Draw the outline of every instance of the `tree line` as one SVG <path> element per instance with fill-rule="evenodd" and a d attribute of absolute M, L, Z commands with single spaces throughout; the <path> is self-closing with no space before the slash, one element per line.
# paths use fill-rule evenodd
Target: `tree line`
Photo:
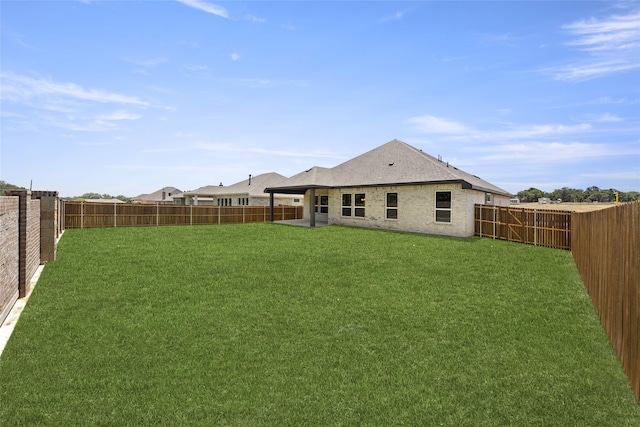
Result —
<path fill-rule="evenodd" d="M 131 198 L 121 195 L 115 196 L 115 197 L 108 194 L 90 193 L 84 193 L 83 195 L 70 198 L 65 198 L 65 200 L 74 201 L 82 201 L 88 199 L 118 199 L 128 203 L 131 201 Z M 0 196 L 5 194 L 5 190 L 26 190 L 26 188 L 19 186 L 0 180 Z"/>
<path fill-rule="evenodd" d="M 536 188 L 531 188 L 519 192 L 515 195 L 522 202 L 537 202 L 539 198 L 548 198 L 552 200 L 562 200 L 562 202 L 587 203 L 608 203 L 615 202 L 617 193 L 619 202 L 628 202 L 640 200 L 640 192 L 636 191 L 623 192 L 615 189 L 601 189 L 595 185 L 584 190 L 565 187 L 549 192 L 545 192 Z"/>
<path fill-rule="evenodd" d="M 552 200 L 556 200 L 560 199 L 564 202 L 585 203 L 593 202 L 604 203 L 616 202 L 616 193 L 618 193 L 618 202 L 628 202 L 640 200 L 640 192 L 636 191 L 623 192 L 615 189 L 601 189 L 595 185 L 584 190 L 565 187 L 550 192 L 546 192 L 533 187 L 519 192 L 515 195 L 522 202 L 537 202 L 539 198 L 548 198 Z M 108 194 L 90 193 L 85 193 L 67 200 L 80 201 L 88 199 L 118 199 L 126 202 L 130 202 L 130 198 L 122 195 L 112 196 Z M 23 189 L 25 188 L 10 184 L 4 181 L 0 181 L 0 195 L 4 195 L 4 190 L 17 189 Z"/>
<path fill-rule="evenodd" d="M 83 201 L 89 199 L 108 199 L 106 200 L 117 199 L 129 203 L 131 200 L 131 198 L 121 195 L 116 196 L 112 196 L 108 194 L 90 193 L 84 193 L 83 195 L 74 197 L 69 199 L 71 201 Z"/>

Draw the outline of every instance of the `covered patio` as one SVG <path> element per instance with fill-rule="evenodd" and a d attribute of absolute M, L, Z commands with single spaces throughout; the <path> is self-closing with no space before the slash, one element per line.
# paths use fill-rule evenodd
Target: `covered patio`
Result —
<path fill-rule="evenodd" d="M 322 215 L 323 219 L 317 218 L 315 199 L 317 189 L 326 189 L 331 188 L 330 184 L 330 169 L 316 166 L 284 181 L 283 183 L 276 187 L 265 188 L 265 192 L 270 194 L 270 221 L 274 223 L 274 194 L 292 194 L 304 196 L 309 192 L 309 202 L 307 207 L 308 213 L 304 219 L 287 221 L 278 221 L 283 223 L 290 222 L 301 222 L 298 224 L 291 224 L 311 227 L 329 225 Z"/>

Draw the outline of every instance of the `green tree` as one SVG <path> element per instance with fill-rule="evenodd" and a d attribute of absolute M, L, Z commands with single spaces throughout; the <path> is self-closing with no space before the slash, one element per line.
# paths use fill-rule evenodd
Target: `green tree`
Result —
<path fill-rule="evenodd" d="M 539 198 L 545 197 L 545 193 L 541 190 L 532 187 L 527 190 L 522 191 L 517 193 L 517 197 L 523 202 L 537 202 Z"/>
<path fill-rule="evenodd" d="M 25 190 L 26 188 L 11 184 L 4 181 L 0 180 L 0 195 L 4 195 L 5 190 Z"/>
<path fill-rule="evenodd" d="M 640 192 L 635 191 L 631 191 L 629 192 L 620 192 L 619 195 L 619 201 L 622 202 L 628 202 L 640 200 Z"/>

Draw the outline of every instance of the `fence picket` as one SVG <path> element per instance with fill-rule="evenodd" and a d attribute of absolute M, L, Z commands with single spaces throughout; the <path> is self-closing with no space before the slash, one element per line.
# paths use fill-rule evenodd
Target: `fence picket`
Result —
<path fill-rule="evenodd" d="M 223 224 L 257 222 L 267 222 L 269 206 L 209 206 L 179 205 L 123 204 L 101 203 L 65 202 L 64 220 L 66 228 L 86 228 L 128 226 L 192 225 Z M 275 210 L 277 220 L 288 220 L 302 217 L 303 206 L 282 206 Z"/>
<path fill-rule="evenodd" d="M 625 371 L 638 400 L 640 403 L 640 201 L 626 204 L 597 211 L 581 213 L 573 213 L 571 221 L 574 229 L 571 238 L 571 251 L 582 280 L 595 308 Z"/>
<path fill-rule="evenodd" d="M 495 239 L 511 241 L 548 247 L 570 250 L 571 218 L 571 212 L 563 211 L 516 208 L 488 205 L 477 205 L 475 207 L 475 235 L 482 237 L 491 237 Z M 520 236 L 516 229 L 521 231 Z"/>

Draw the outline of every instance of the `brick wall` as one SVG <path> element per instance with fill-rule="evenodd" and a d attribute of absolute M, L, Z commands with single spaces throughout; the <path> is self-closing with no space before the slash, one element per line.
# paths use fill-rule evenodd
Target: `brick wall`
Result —
<path fill-rule="evenodd" d="M 20 298 L 25 296 L 31 291 L 31 279 L 35 273 L 40 263 L 40 200 L 27 199 L 26 222 L 26 236 L 24 236 L 26 245 L 25 250 L 25 254 L 26 258 L 24 274 L 24 292 L 22 286 L 20 286 Z"/>
<path fill-rule="evenodd" d="M 61 232 L 60 227 L 59 215 L 60 205 L 57 192 L 53 191 L 33 191 L 31 198 L 40 200 L 40 262 L 45 263 L 51 261 L 55 261 L 56 256 L 57 240 Z"/>
<path fill-rule="evenodd" d="M 18 298 L 25 297 L 30 292 L 31 281 L 40 264 L 55 260 L 57 242 L 64 228 L 64 204 L 59 202 L 58 193 L 53 191 L 7 190 L 4 197 L 0 195 L 0 323 L 6 318 Z"/>
<path fill-rule="evenodd" d="M 18 247 L 19 264 L 18 271 L 19 281 L 18 286 L 20 298 L 24 297 L 29 293 L 30 289 L 31 279 L 35 273 L 40 263 L 40 200 L 36 199 L 32 199 L 32 192 L 29 190 L 9 190 L 4 193 L 8 196 L 14 196 L 18 198 L 18 226 L 19 230 Z"/>
<path fill-rule="evenodd" d="M 19 228 L 18 224 L 19 216 L 19 201 L 18 197 L 10 197 L 0 196 L 0 323 L 6 318 L 19 295 L 18 287 L 19 281 Z"/>
<path fill-rule="evenodd" d="M 463 189 L 461 183 L 445 183 L 443 184 L 433 184 L 333 189 L 316 191 L 316 195 L 329 194 L 329 212 L 328 219 L 330 224 L 336 224 L 360 227 L 375 228 L 461 237 L 474 236 L 474 218 L 473 203 L 484 203 L 485 193 L 477 190 Z M 360 193 L 365 194 L 365 217 L 361 218 L 353 217 L 343 217 L 341 213 L 341 198 L 343 193 L 355 194 Z M 451 223 L 446 223 L 435 222 L 435 195 L 437 191 L 451 191 Z M 388 192 L 397 193 L 398 198 L 397 219 L 386 219 L 386 196 Z M 509 198 L 494 196 L 494 203 L 498 204 L 509 203 Z M 308 191 L 305 197 L 305 206 L 309 204 Z M 306 208 L 304 217 L 308 216 Z"/>

